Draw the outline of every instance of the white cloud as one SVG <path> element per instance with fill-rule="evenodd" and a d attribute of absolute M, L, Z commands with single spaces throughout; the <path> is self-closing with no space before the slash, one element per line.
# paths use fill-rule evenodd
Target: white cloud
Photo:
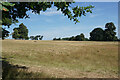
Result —
<path fill-rule="evenodd" d="M 40 14 L 41 15 L 51 16 L 52 15 L 61 14 L 63 13 L 59 10 L 58 12 L 57 9 L 58 8 L 53 7 L 55 8 L 48 8 L 45 12 L 41 11 Z M 39 14 L 32 13 L 32 11 L 29 12 L 29 13 L 34 15 L 38 15 Z"/>
<path fill-rule="evenodd" d="M 93 18 L 99 16 L 101 16 L 101 14 L 90 14 L 89 17 Z"/>
<path fill-rule="evenodd" d="M 51 16 L 52 15 L 61 14 L 63 13 L 59 10 L 58 12 L 56 8 L 50 8 L 48 9 L 44 12 L 40 12 L 41 15 Z"/>

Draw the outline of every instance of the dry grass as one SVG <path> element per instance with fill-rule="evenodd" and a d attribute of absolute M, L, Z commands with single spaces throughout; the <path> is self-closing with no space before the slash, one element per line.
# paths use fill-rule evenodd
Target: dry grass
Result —
<path fill-rule="evenodd" d="M 2 56 L 8 59 L 10 63 L 14 64 L 23 65 L 29 67 L 29 71 L 36 72 L 43 72 L 54 77 L 58 77 L 62 78 L 66 77 L 73 78 L 81 78 L 85 77 L 92 78 L 108 78 L 118 77 L 118 42 L 102 42 L 82 41 L 84 42 L 76 41 L 36 41 L 18 40 L 6 40 L 2 41 Z"/>

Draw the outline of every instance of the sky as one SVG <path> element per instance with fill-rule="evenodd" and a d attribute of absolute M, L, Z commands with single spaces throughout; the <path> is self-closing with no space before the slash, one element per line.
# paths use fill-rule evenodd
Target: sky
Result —
<path fill-rule="evenodd" d="M 39 15 L 32 13 L 31 11 L 27 12 L 29 14 L 30 18 L 28 19 L 19 19 L 19 23 L 15 24 L 17 25 L 13 25 L 8 29 L 11 33 L 13 32 L 13 28 L 17 27 L 22 23 L 28 28 L 29 32 L 29 36 L 41 35 L 45 36 L 43 38 L 43 40 L 51 40 L 56 37 L 57 38 L 61 37 L 61 38 L 65 37 L 69 37 L 78 35 L 82 33 L 84 33 L 85 37 L 89 38 L 90 35 L 89 34 L 94 28 L 98 28 L 99 27 L 105 29 L 105 24 L 111 22 L 113 22 L 115 25 L 117 29 L 116 28 L 117 35 L 118 37 L 118 3 L 116 2 L 77 2 L 71 5 L 72 7 L 79 6 L 86 6 L 91 5 L 95 6 L 92 11 L 94 13 L 87 13 L 87 15 L 85 16 L 81 16 L 79 19 L 80 23 L 75 24 L 75 23 L 67 18 L 67 16 L 64 16 L 61 11 L 57 11 L 56 8 L 57 7 L 53 7 L 44 12 L 40 12 L 42 13 Z M 12 39 L 11 35 L 9 38 L 10 39 Z"/>

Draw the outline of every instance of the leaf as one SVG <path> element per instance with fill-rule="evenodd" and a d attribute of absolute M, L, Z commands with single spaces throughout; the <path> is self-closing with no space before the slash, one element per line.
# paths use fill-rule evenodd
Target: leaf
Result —
<path fill-rule="evenodd" d="M 8 2 L 2 2 L 2 5 L 9 6 L 14 6 L 16 4 L 12 4 Z"/>

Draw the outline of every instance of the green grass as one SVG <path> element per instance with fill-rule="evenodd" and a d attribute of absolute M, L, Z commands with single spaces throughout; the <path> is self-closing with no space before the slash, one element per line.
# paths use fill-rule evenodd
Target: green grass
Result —
<path fill-rule="evenodd" d="M 7 59 L 11 64 L 16 65 L 25 65 L 23 66 L 29 67 L 28 70 L 28 71 L 36 73 L 44 72 L 46 75 L 50 75 L 50 77 L 57 77 L 62 78 L 66 77 L 73 78 L 81 78 L 85 77 L 92 78 L 100 78 L 98 77 L 104 78 L 108 78 L 118 77 L 118 73 L 117 75 L 118 69 L 118 42 L 101 42 L 83 41 L 35 41 L 15 40 L 5 40 L 3 41 L 2 42 L 2 57 L 7 58 Z"/>

